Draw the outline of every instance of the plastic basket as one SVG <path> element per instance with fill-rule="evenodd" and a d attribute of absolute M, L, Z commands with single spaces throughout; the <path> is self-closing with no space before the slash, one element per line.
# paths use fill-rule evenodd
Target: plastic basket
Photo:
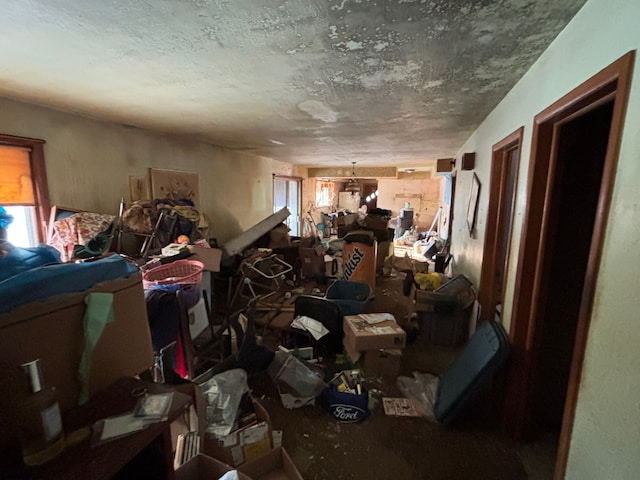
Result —
<path fill-rule="evenodd" d="M 160 285 L 164 286 L 174 284 L 194 284 L 199 287 L 201 283 L 204 266 L 202 262 L 193 260 L 178 260 L 171 263 L 146 271 L 143 275 L 143 285 L 145 289 Z"/>

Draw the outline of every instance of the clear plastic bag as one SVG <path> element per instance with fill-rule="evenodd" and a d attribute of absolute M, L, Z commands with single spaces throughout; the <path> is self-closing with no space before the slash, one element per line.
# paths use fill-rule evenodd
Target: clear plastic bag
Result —
<path fill-rule="evenodd" d="M 274 359 L 268 368 L 268 374 L 279 387 L 299 397 L 316 397 L 322 392 L 326 385 L 322 377 L 321 373 L 311 368 L 291 354 L 283 352 L 277 352 Z"/>
<path fill-rule="evenodd" d="M 427 419 L 436 422 L 434 411 L 435 401 L 439 383 L 439 378 L 434 375 L 416 372 L 413 372 L 413 378 L 401 376 L 397 378 L 397 383 L 398 387 L 405 397 L 418 400 L 421 406 L 423 414 Z"/>
<path fill-rule="evenodd" d="M 206 401 L 206 431 L 216 436 L 224 436 L 229 434 L 233 430 L 238 414 L 239 406 L 243 395 L 249 391 L 247 381 L 247 372 L 242 369 L 232 369 L 213 376 L 200 385 Z"/>

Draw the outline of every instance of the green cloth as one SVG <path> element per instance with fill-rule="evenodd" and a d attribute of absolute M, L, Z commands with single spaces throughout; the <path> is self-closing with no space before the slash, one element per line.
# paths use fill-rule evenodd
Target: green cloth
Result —
<path fill-rule="evenodd" d="M 88 294 L 85 298 L 85 302 L 87 306 L 84 318 L 84 325 L 85 347 L 80 362 L 78 370 L 78 377 L 80 385 L 79 399 L 78 402 L 80 406 L 89 400 L 89 380 L 93 353 L 106 325 L 114 321 L 113 298 L 113 293 L 105 293 L 95 292 Z"/>

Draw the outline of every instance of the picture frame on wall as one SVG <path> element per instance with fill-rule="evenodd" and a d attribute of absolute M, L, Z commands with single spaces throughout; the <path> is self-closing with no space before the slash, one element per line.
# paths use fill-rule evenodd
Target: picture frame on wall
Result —
<path fill-rule="evenodd" d="M 199 204 L 199 174 L 195 172 L 175 170 L 151 168 L 150 171 L 152 195 L 154 199 L 163 198 L 167 198 L 173 200 L 182 200 L 186 199 L 191 201 L 196 208 Z"/>
<path fill-rule="evenodd" d="M 129 176 L 129 182 L 130 198 L 131 202 L 134 202 L 142 200 L 147 200 L 151 199 L 149 192 L 149 182 L 148 177 L 144 176 Z"/>
<path fill-rule="evenodd" d="M 475 227 L 476 222 L 477 218 L 477 213 L 480 189 L 481 185 L 479 179 L 474 172 L 472 179 L 471 187 L 469 194 L 467 210 L 467 224 L 470 234 L 472 233 Z"/>

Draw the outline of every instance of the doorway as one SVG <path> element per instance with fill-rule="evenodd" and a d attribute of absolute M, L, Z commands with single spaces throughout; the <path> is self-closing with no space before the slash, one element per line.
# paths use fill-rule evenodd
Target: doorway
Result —
<path fill-rule="evenodd" d="M 510 334 L 512 353 L 504 415 L 505 425 L 517 439 L 532 440 L 543 431 L 550 429 L 557 431 L 559 436 L 555 474 L 557 478 L 564 478 L 598 271 L 614 180 L 623 121 L 627 102 L 634 52 L 630 52 L 536 116 L 534 120 L 531 159 L 528 175 L 527 205 L 521 238 Z"/>
<path fill-rule="evenodd" d="M 493 146 L 490 179 L 490 189 L 483 254 L 480 288 L 478 294 L 479 301 L 483 308 L 482 320 L 493 319 L 500 322 L 506 277 L 508 255 L 511 238 L 516 186 L 522 139 L 524 128 L 522 127 Z"/>
<path fill-rule="evenodd" d="M 377 208 L 377 199 L 378 191 L 377 182 L 366 182 L 366 180 L 363 184 L 362 191 L 360 198 L 360 206 L 367 205 L 367 211 Z"/>
<path fill-rule="evenodd" d="M 290 213 L 289 217 L 285 220 L 285 224 L 289 227 L 291 236 L 300 236 L 300 179 L 288 177 L 274 176 L 273 193 L 273 211 L 274 213 L 287 206 Z"/>

